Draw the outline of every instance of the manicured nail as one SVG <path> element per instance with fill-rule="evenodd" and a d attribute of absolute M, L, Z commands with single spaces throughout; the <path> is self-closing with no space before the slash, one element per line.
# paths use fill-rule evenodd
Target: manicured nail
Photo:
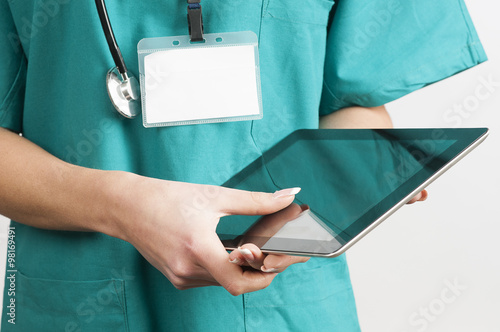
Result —
<path fill-rule="evenodd" d="M 231 260 L 230 258 L 229 262 L 235 264 L 239 264 L 241 262 L 239 258 L 235 258 Z"/>
<path fill-rule="evenodd" d="M 266 273 L 277 273 L 279 270 L 275 268 L 271 268 L 267 269 L 263 266 L 261 267 L 261 271 L 262 271 Z"/>
<path fill-rule="evenodd" d="M 238 249 L 239 251 L 244 257 L 248 262 L 252 262 L 256 259 L 255 258 L 253 254 L 249 249 L 239 248 Z"/>
<path fill-rule="evenodd" d="M 301 188 L 297 187 L 293 188 L 285 189 L 278 191 L 277 190 L 274 194 L 273 192 L 273 198 L 275 199 L 292 196 L 295 195 L 301 191 Z"/>

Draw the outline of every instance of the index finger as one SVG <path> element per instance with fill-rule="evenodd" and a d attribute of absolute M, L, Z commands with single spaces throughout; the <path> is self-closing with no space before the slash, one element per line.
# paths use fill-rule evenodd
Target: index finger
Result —
<path fill-rule="evenodd" d="M 223 188 L 220 193 L 222 193 L 215 198 L 214 206 L 219 207 L 218 212 L 220 212 L 221 216 L 230 215 L 265 215 L 273 213 L 286 207 L 292 203 L 296 193 L 300 192 L 300 188 L 291 188 L 282 190 L 274 193 L 256 192 L 235 189 L 227 188 Z"/>

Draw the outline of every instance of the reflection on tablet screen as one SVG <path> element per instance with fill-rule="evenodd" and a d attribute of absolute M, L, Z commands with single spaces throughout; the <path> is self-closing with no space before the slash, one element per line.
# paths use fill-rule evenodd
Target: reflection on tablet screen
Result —
<path fill-rule="evenodd" d="M 319 254 L 350 242 L 385 213 L 409 197 L 412 192 L 435 175 L 442 168 L 468 148 L 473 142 L 486 133 L 486 129 L 470 129 L 343 130 L 304 130 L 295 132 L 279 143 L 234 177 L 223 186 L 245 190 L 269 192 L 286 188 L 301 187 L 302 191 L 296 197 L 296 202 L 310 206 L 310 211 L 289 219 L 271 234 L 254 232 L 259 223 L 269 223 L 266 218 L 251 216 L 231 216 L 222 218 L 216 230 L 222 241 L 233 241 L 233 245 L 257 241 L 262 250 L 300 252 L 309 245 L 307 252 Z M 309 251 L 313 247 L 320 251 Z"/>

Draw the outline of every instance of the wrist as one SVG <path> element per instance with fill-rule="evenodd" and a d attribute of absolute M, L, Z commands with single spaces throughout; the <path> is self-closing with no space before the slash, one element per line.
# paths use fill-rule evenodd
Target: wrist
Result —
<path fill-rule="evenodd" d="M 102 200 L 101 205 L 102 213 L 96 226 L 95 231 L 103 233 L 123 240 L 128 241 L 129 229 L 131 225 L 130 220 L 138 220 L 135 218 L 137 207 L 141 204 L 136 197 L 139 191 L 139 184 L 145 179 L 140 176 L 132 173 L 120 171 L 103 171 L 102 188 Z"/>

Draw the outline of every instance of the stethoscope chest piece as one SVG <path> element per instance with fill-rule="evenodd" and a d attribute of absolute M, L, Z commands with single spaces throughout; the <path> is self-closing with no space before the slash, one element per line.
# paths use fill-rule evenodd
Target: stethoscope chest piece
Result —
<path fill-rule="evenodd" d="M 140 95 L 140 89 L 139 84 L 136 78 L 126 73 L 122 75 L 116 67 L 112 67 L 107 73 L 106 82 L 108 94 L 111 101 L 114 106 L 119 113 L 128 118 L 133 118 L 141 112 Z"/>

